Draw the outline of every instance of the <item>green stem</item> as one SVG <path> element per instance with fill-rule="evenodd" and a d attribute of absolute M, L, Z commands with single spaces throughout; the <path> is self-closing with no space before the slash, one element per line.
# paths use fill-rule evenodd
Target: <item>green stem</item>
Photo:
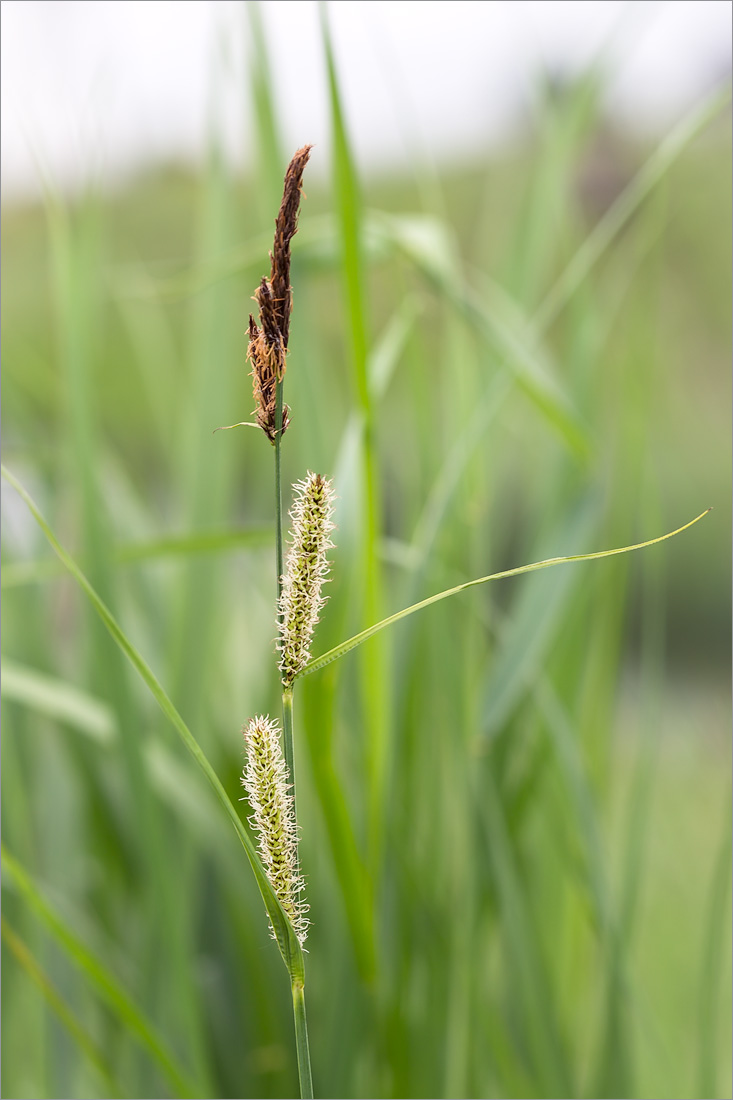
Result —
<path fill-rule="evenodd" d="M 276 524 L 276 558 L 277 580 L 277 610 L 278 622 L 280 617 L 280 600 L 282 585 L 282 578 L 284 570 L 283 559 L 282 509 L 281 443 L 283 423 L 283 380 L 276 382 L 275 439 L 275 502 Z"/>
<path fill-rule="evenodd" d="M 293 1005 L 300 1091 L 301 1100 L 313 1100 L 313 1088 L 310 1059 L 304 992 L 304 985 L 300 982 L 294 981 L 292 987 Z"/>
<path fill-rule="evenodd" d="M 301 976 L 295 976 L 291 971 L 293 1006 L 300 1093 L 302 1100 L 313 1099 L 313 1090 L 303 984 Z M 280 622 L 280 601 L 284 569 L 283 556 L 282 507 L 281 443 L 283 424 L 283 383 L 281 379 L 276 385 L 275 434 L 275 490 L 276 536 L 277 598 L 277 617 Z M 282 693 L 283 748 L 291 785 L 294 817 L 297 822 L 293 732 L 293 695 L 292 686 L 287 686 Z"/>
<path fill-rule="evenodd" d="M 313 1094 L 307 1026 L 302 975 L 296 976 L 291 973 L 293 1002 L 298 1068 L 301 1098 L 312 1098 Z M 290 778 L 294 820 L 297 822 L 293 729 L 293 693 L 292 684 L 283 689 L 282 700 L 283 728 L 283 743 L 285 759 Z"/>
<path fill-rule="evenodd" d="M 283 420 L 283 380 L 276 383 L 275 438 L 275 493 L 276 523 L 277 608 L 277 617 L 279 625 L 281 617 L 280 601 L 282 589 L 282 579 L 284 571 L 283 556 L 282 505 L 281 443 Z M 293 737 L 292 698 L 292 687 L 284 689 L 282 699 L 283 739 L 284 754 L 292 786 L 293 808 L 295 814 L 295 779 Z"/>
<path fill-rule="evenodd" d="M 283 690 L 282 699 L 283 733 L 283 744 L 285 759 L 290 779 L 293 802 L 293 813 L 297 820 L 295 793 L 295 776 L 293 730 L 293 690 L 291 685 Z"/>

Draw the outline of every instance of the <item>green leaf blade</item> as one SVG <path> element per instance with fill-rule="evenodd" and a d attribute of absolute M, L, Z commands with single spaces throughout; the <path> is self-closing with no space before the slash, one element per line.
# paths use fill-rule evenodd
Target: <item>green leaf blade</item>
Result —
<path fill-rule="evenodd" d="M 712 510 L 708 508 L 686 524 L 661 536 L 635 544 L 591 553 L 552 558 L 502 571 L 466 582 L 431 596 L 378 622 L 320 656 L 313 659 L 303 668 L 296 679 L 318 671 L 357 647 L 385 628 L 435 603 L 473 587 L 496 580 L 517 576 L 562 564 L 598 560 L 649 547 L 673 537 L 695 524 Z"/>

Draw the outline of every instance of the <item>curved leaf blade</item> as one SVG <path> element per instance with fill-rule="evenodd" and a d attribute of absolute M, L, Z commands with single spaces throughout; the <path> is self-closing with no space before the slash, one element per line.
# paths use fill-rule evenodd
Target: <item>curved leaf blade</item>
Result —
<path fill-rule="evenodd" d="M 712 510 L 709 508 L 692 520 L 675 530 L 649 540 L 619 548 L 585 554 L 556 557 L 502 571 L 466 582 L 427 598 L 382 620 L 309 662 L 297 675 L 296 679 L 317 671 L 348 653 L 389 625 L 397 622 L 422 609 L 467 589 L 495 580 L 516 576 L 566 563 L 581 562 L 606 558 L 651 546 L 673 537 L 695 524 Z"/>

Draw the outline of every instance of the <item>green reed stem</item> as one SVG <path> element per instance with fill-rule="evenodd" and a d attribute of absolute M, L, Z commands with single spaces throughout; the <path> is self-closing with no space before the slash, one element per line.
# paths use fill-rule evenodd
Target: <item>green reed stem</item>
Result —
<path fill-rule="evenodd" d="M 277 618 L 279 623 L 281 617 L 280 602 L 284 570 L 283 551 L 282 511 L 281 443 L 283 420 L 283 383 L 281 379 L 276 386 L 276 400 L 275 475 L 276 543 L 277 593 Z M 293 808 L 295 813 L 295 774 L 294 765 L 292 703 L 292 689 L 286 689 L 282 695 L 283 743 L 285 758 L 292 786 Z"/>
<path fill-rule="evenodd" d="M 292 988 L 297 1058 L 301 1100 L 313 1097 L 313 1090 L 303 984 L 302 979 L 292 979 Z M 293 729 L 293 691 L 291 685 L 284 690 L 282 695 L 283 739 L 284 754 L 290 778 L 293 803 L 293 814 L 297 824 Z"/>
<path fill-rule="evenodd" d="M 302 982 L 294 981 L 292 985 L 293 1006 L 295 1025 L 296 1044 L 301 1100 L 312 1100 L 314 1096 L 310 1060 L 304 991 Z"/>
<path fill-rule="evenodd" d="M 291 685 L 282 692 L 283 741 L 284 753 L 290 778 L 293 803 L 293 811 L 297 822 L 297 815 L 295 795 L 295 776 L 293 730 L 293 692 Z"/>
<path fill-rule="evenodd" d="M 276 432 L 274 445 L 275 449 L 275 502 L 276 524 L 276 558 L 277 580 L 277 615 L 279 621 L 280 615 L 280 599 L 282 587 L 282 579 L 284 570 L 283 559 L 282 510 L 281 442 L 283 421 L 283 380 L 276 382 Z"/>
<path fill-rule="evenodd" d="M 313 1089 L 303 983 L 302 976 L 296 976 L 291 972 L 296 1048 L 301 1100 L 313 1100 Z M 283 423 L 283 380 L 276 383 L 275 438 L 275 491 L 276 537 L 277 599 L 277 616 L 279 621 L 281 613 L 280 606 L 284 568 L 282 521 L 282 496 L 281 443 Z M 292 687 L 288 687 L 282 693 L 283 749 L 290 779 L 293 802 L 293 813 L 297 823 L 293 730 L 293 696 Z"/>

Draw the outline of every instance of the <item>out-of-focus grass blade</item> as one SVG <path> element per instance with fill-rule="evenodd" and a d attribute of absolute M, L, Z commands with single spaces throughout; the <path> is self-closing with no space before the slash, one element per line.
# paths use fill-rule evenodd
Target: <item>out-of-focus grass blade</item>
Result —
<path fill-rule="evenodd" d="M 463 473 L 475 449 L 496 417 L 511 389 L 509 377 L 505 374 L 493 378 L 464 429 L 459 433 L 450 451 L 443 462 L 416 524 L 411 545 L 408 552 L 412 561 L 405 557 L 405 565 L 411 565 L 419 573 L 424 570 L 437 535 L 453 501 Z"/>
<path fill-rule="evenodd" d="M 359 971 L 364 981 L 373 982 L 375 967 L 374 925 L 371 900 L 372 888 L 368 872 L 359 854 L 353 817 L 340 780 L 333 754 L 334 684 L 322 684 L 316 700 L 306 695 L 304 708 L 308 719 L 305 723 L 315 782 L 332 852 L 334 869 L 341 891 Z M 374 402 L 379 401 L 385 394 L 421 308 L 418 299 L 408 295 L 394 313 L 368 359 L 369 389 Z M 363 417 L 360 412 L 352 412 L 342 435 L 336 464 L 335 483 L 339 487 L 338 518 L 340 548 L 353 539 L 359 519 L 347 508 L 357 498 L 358 442 L 361 434 Z"/>
<path fill-rule="evenodd" d="M 3 563 L 0 579 L 0 589 L 7 590 L 55 579 L 64 574 L 63 568 L 54 557 L 49 559 Z"/>
<path fill-rule="evenodd" d="M 226 287 L 215 293 L 210 289 L 194 298 L 186 316 L 186 344 L 188 364 L 188 398 L 176 428 L 176 471 L 184 530 L 205 531 L 226 526 L 233 509 L 237 448 L 224 443 L 226 436 L 210 434 L 217 425 L 228 424 L 242 417 L 233 416 L 236 374 L 230 367 L 236 353 L 244 354 L 244 343 L 237 349 L 231 322 L 234 287 Z M 187 720 L 196 721 L 203 716 L 207 665 L 215 653 L 214 617 L 219 601 L 220 574 L 208 562 L 191 559 L 184 562 L 176 592 L 170 656 L 170 688 Z M 212 115 L 209 153 L 197 213 L 195 256 L 203 263 L 218 255 L 230 239 L 234 213 L 230 177 L 225 167 Z M 212 72 L 213 94 L 220 90 L 215 83 L 224 77 L 219 58 Z M 210 734 L 208 721 L 200 736 L 205 743 Z"/>
<path fill-rule="evenodd" d="M 339 548 L 350 546 L 352 555 L 358 552 L 353 540 L 358 536 L 359 519 L 355 514 L 358 495 L 359 443 L 363 429 L 363 417 L 360 411 L 353 411 L 348 418 L 340 439 L 334 470 L 334 481 L 339 490 L 336 506 L 339 534 Z M 379 340 L 370 353 L 368 361 L 369 390 L 375 403 L 383 398 L 396 369 L 421 308 L 419 302 L 408 294 L 390 319 Z"/>
<path fill-rule="evenodd" d="M 58 722 L 67 724 L 108 750 L 120 736 L 115 713 L 107 704 L 72 684 L 23 665 L 3 659 L 0 680 L 0 695 L 4 700 L 26 706 Z M 163 799 L 197 838 L 210 837 L 213 845 L 220 846 L 223 822 L 215 808 L 215 803 L 193 778 L 190 771 L 168 747 L 154 740 L 144 746 L 144 759 L 151 783 L 159 797 Z"/>
<path fill-rule="evenodd" d="M 533 317 L 533 329 L 536 335 L 546 331 L 635 212 L 663 178 L 686 147 L 730 102 L 730 89 L 726 88 L 692 110 L 662 142 L 582 244 Z M 139 266 L 119 267 L 116 273 L 119 292 L 137 297 L 172 300 L 197 293 L 218 282 L 257 268 L 272 243 L 269 231 L 250 240 L 245 247 L 240 246 L 205 264 L 157 279 L 139 277 Z M 438 254 L 428 256 L 439 220 L 430 216 L 390 218 L 381 212 L 367 213 L 365 242 L 369 252 L 384 253 L 385 229 L 397 223 L 412 227 L 407 239 L 402 233 L 401 248 L 433 281 L 438 270 L 434 262 Z M 312 251 L 327 254 L 331 263 L 336 260 L 334 219 L 328 214 L 303 223 L 292 246 L 294 252 L 306 254 Z"/>
<path fill-rule="evenodd" d="M 553 558 L 506 570 L 464 583 L 430 597 L 386 618 L 309 662 L 297 676 L 305 676 L 322 668 L 346 654 L 386 627 L 432 604 L 475 586 L 496 580 L 532 572 L 562 564 L 602 559 L 651 546 L 675 536 L 695 524 L 711 510 L 707 510 L 679 528 L 656 538 L 624 547 L 592 553 Z"/>
<path fill-rule="evenodd" d="M 544 676 L 539 676 L 534 684 L 533 696 L 541 712 L 563 777 L 585 851 L 585 870 L 596 911 L 596 917 L 600 932 L 608 932 L 612 921 L 609 890 L 603 871 L 605 862 L 593 791 L 587 777 L 576 737 L 571 726 L 569 717 L 550 682 Z"/>
<path fill-rule="evenodd" d="M 533 319 L 535 331 L 539 333 L 546 330 L 569 300 L 636 210 L 658 184 L 681 153 L 690 143 L 731 101 L 731 86 L 727 85 L 691 109 L 666 136 L 631 182 L 609 208 L 585 240 L 540 306 Z"/>
<path fill-rule="evenodd" d="M 272 245 L 272 230 L 251 236 L 246 245 L 224 249 L 215 257 L 201 260 L 193 267 L 187 266 L 175 273 L 161 272 L 157 277 L 149 267 L 142 272 L 138 263 L 120 266 L 114 271 L 113 282 L 117 296 L 167 303 L 194 296 L 226 280 L 250 272 L 255 279 Z M 337 261 L 334 218 L 329 214 L 304 220 L 292 242 L 293 255 L 313 252 L 317 256 L 326 255 L 329 267 Z"/>
<path fill-rule="evenodd" d="M 103 484 L 103 439 L 100 419 L 101 391 L 97 383 L 96 365 L 101 357 L 101 320 L 107 301 L 99 275 L 108 241 L 98 198 L 90 194 L 75 208 L 49 194 L 47 208 L 58 339 L 68 412 L 69 445 L 81 498 L 82 554 L 93 590 L 110 615 L 118 609 L 119 589 L 113 558 L 112 516 L 108 487 Z M 206 1092 L 212 1088 L 196 1018 L 200 1004 L 192 962 L 192 954 L 180 932 L 188 912 L 176 897 L 176 881 L 167 873 L 172 861 L 172 843 L 148 780 L 142 752 L 141 727 L 136 715 L 127 666 L 101 623 L 93 616 L 86 625 L 88 681 L 93 690 L 109 699 L 118 718 L 120 731 L 120 759 L 134 813 L 127 816 L 126 828 L 134 837 L 134 859 L 142 866 L 145 886 L 140 896 L 140 920 L 146 935 L 147 962 L 142 971 L 148 993 L 166 1003 L 167 1011 L 180 1022 L 180 1036 L 196 1065 L 196 1074 Z M 73 749 L 83 756 L 87 747 L 79 741 Z M 102 791 L 94 790 L 97 806 L 103 805 Z M 164 991 L 160 974 L 167 972 L 167 986 Z"/>
<path fill-rule="evenodd" d="M 724 1094 L 718 1091 L 718 1069 L 721 1064 L 719 1047 L 721 1042 L 720 1011 L 721 994 L 725 969 L 721 962 L 722 945 L 729 937 L 730 928 L 728 911 L 731 881 L 731 810 L 729 804 L 723 817 L 723 835 L 711 878 L 707 917 L 704 923 L 702 957 L 699 986 L 699 1054 L 698 1087 L 700 1097 L 713 1097 Z"/>
<path fill-rule="evenodd" d="M 362 202 L 348 136 L 330 31 L 326 4 L 321 3 L 319 9 L 329 88 L 333 139 L 335 194 L 338 211 L 344 289 L 346 301 L 351 364 L 356 394 L 362 416 L 361 447 L 363 476 L 359 488 L 361 514 L 360 569 L 358 574 L 363 580 L 359 596 L 368 619 L 380 615 L 383 607 L 381 569 L 378 546 L 381 523 L 381 496 L 373 402 L 369 383 L 366 308 L 366 285 L 364 275 Z M 379 643 L 366 649 L 361 666 L 362 702 L 364 714 L 368 791 L 368 834 L 372 865 L 379 866 L 384 820 L 382 804 L 388 764 L 387 681 L 384 647 Z"/>
<path fill-rule="evenodd" d="M 291 977 L 303 980 L 304 968 L 301 946 L 286 915 L 273 891 L 250 836 L 219 779 L 195 738 L 143 658 L 129 640 L 76 564 L 59 543 L 26 490 L 6 468 L 2 466 L 2 475 L 21 495 L 50 544 L 88 597 L 98 615 L 114 640 L 127 657 L 177 731 L 181 739 L 209 781 L 231 821 L 244 848 L 253 870 L 266 908 L 276 934 L 278 944 Z"/>
<path fill-rule="evenodd" d="M 169 558 L 173 559 L 193 555 L 219 553 L 241 549 L 255 549 L 271 545 L 274 534 L 274 526 L 265 524 L 248 528 L 214 531 L 203 531 L 182 535 L 165 536 L 151 540 L 123 545 L 114 550 L 114 560 L 120 564 L 142 563 L 147 561 Z M 0 586 L 4 589 L 50 580 L 64 574 L 64 567 L 56 558 L 35 561 L 11 562 L 3 566 Z"/>
<path fill-rule="evenodd" d="M 193 1097 L 202 1095 L 179 1069 L 175 1059 L 148 1020 L 106 967 L 86 946 L 49 905 L 22 866 L 3 846 L 2 851 L 3 874 L 7 882 L 16 888 L 36 915 L 59 943 L 76 966 L 84 972 L 123 1026 L 138 1038 L 173 1086 L 177 1095 Z"/>
<path fill-rule="evenodd" d="M 73 685 L 3 658 L 0 681 L 0 693 L 3 699 L 31 706 L 36 710 L 52 718 L 79 728 L 101 744 L 109 745 L 115 737 L 116 723 L 113 712 L 107 704 Z"/>
<path fill-rule="evenodd" d="M 513 973 L 512 986 L 516 982 L 518 1000 L 522 1006 L 528 1034 L 527 1039 L 543 1091 L 541 1096 L 574 1096 L 566 1055 L 561 1045 L 551 1001 L 549 983 L 513 854 L 497 788 L 490 767 L 485 766 L 473 775 L 473 796 L 479 818 L 484 828 L 486 842 L 496 878 L 509 964 Z"/>
<path fill-rule="evenodd" d="M 536 345 L 527 341 L 525 333 L 509 325 L 506 319 L 484 301 L 484 297 L 465 282 L 455 259 L 455 251 L 446 238 L 446 229 L 433 218 L 409 216 L 389 216 L 375 212 L 371 216 L 374 229 L 384 235 L 452 305 L 493 349 L 501 353 L 503 360 L 518 384 L 543 414 L 558 430 L 571 448 L 580 455 L 586 455 L 589 448 L 587 432 L 570 400 L 540 354 Z"/>
<path fill-rule="evenodd" d="M 538 574 L 527 581 L 519 594 L 517 605 L 513 610 L 511 624 L 503 635 L 499 652 L 494 658 L 485 691 L 485 704 L 482 722 L 483 737 L 489 738 L 504 725 L 537 670 L 541 665 L 570 596 L 579 578 L 577 571 L 567 570 L 557 575 Z M 586 506 L 580 509 L 552 535 L 551 545 L 542 549 L 550 549 L 559 544 L 586 547 L 595 525 L 596 510 Z"/>
<path fill-rule="evenodd" d="M 50 1007 L 67 1029 L 75 1041 L 105 1082 L 110 1096 L 119 1097 L 124 1096 L 124 1091 L 116 1081 L 114 1075 L 101 1050 L 57 991 L 48 976 L 24 943 L 12 928 L 4 916 L 2 916 L 2 939 L 26 973 L 38 988 Z"/>
<path fill-rule="evenodd" d="M 358 967 L 363 980 L 371 982 L 374 976 L 375 962 L 374 927 L 369 876 L 358 851 L 353 818 L 338 775 L 333 755 L 333 739 L 330 735 L 334 718 L 334 684 L 323 685 L 316 700 L 306 696 L 304 709 L 309 717 L 305 724 L 316 786 L 332 851 L 334 869 L 341 891 Z M 402 301 L 385 328 L 379 340 L 368 356 L 368 383 L 372 400 L 376 403 L 384 396 L 396 369 L 421 308 L 420 300 L 408 294 Z M 363 414 L 356 410 L 349 417 L 341 439 L 336 463 L 335 482 L 339 489 L 338 516 L 340 550 L 346 543 L 352 543 L 359 521 L 348 508 L 358 499 L 358 447 L 363 425 Z"/>
<path fill-rule="evenodd" d="M 264 185 L 260 192 L 267 222 L 272 216 L 273 203 L 277 209 L 278 193 L 282 191 L 283 168 L 287 161 L 283 154 L 273 94 L 274 82 L 272 76 L 267 40 L 263 25 L 263 6 L 256 0 L 247 0 L 246 9 L 252 42 L 250 53 L 250 86 L 254 103 L 259 147 L 260 172 Z"/>
<path fill-rule="evenodd" d="M 603 1023 L 604 1048 L 600 1059 L 602 1070 L 588 1095 L 633 1095 L 628 1051 L 623 1028 L 624 1018 L 628 1010 L 627 997 L 634 997 L 634 1007 L 638 1008 L 638 997 L 627 964 L 627 944 L 618 918 L 606 872 L 606 860 L 593 790 L 589 781 L 576 737 L 560 700 L 549 682 L 541 675 L 535 682 L 533 694 L 543 716 L 554 753 L 567 793 L 567 800 L 575 819 L 573 829 L 581 842 L 583 854 L 581 873 L 592 899 L 600 951 L 607 961 L 603 980 L 606 986 L 606 1011 Z"/>
<path fill-rule="evenodd" d="M 316 788 L 330 844 L 334 871 L 340 889 L 359 973 L 365 982 L 373 982 L 375 972 L 375 937 L 372 882 L 359 851 L 353 810 L 345 794 L 334 757 L 333 744 L 333 731 L 335 723 L 335 678 L 327 675 L 318 682 L 316 694 L 308 690 L 313 685 L 307 684 L 302 692 L 306 717 L 305 728 Z"/>
<path fill-rule="evenodd" d="M 149 430 L 155 438 L 156 450 L 162 452 L 170 468 L 177 461 L 173 449 L 173 432 L 178 406 L 174 401 L 180 398 L 177 383 L 177 375 L 180 370 L 179 355 L 175 342 L 174 326 L 167 310 L 154 300 L 153 281 L 144 262 L 139 261 L 136 270 L 140 286 L 148 285 L 152 288 L 148 300 L 121 293 L 119 273 L 109 274 L 107 280 L 110 296 L 130 345 L 129 354 L 154 421 Z M 153 362 L 156 369 L 149 369 Z"/>
<path fill-rule="evenodd" d="M 409 335 L 422 309 L 421 304 L 416 296 L 408 294 L 401 302 L 385 328 L 380 339 L 369 355 L 367 365 L 368 383 L 372 398 L 376 402 L 384 396 L 403 352 Z"/>
<path fill-rule="evenodd" d="M 367 339 L 363 277 L 362 204 L 351 153 L 343 111 L 333 50 L 330 35 L 326 7 L 323 3 L 320 7 L 322 35 L 326 54 L 334 143 L 334 172 L 339 231 L 349 325 L 348 332 L 356 392 L 362 411 L 368 416 L 371 409 L 367 368 Z"/>
<path fill-rule="evenodd" d="M 120 547 L 117 556 L 120 563 L 140 562 L 154 559 L 184 557 L 190 555 L 218 553 L 236 549 L 255 548 L 271 545 L 274 534 L 274 526 L 266 524 L 248 528 L 214 531 L 204 531 L 178 536 L 168 536 L 145 542 Z"/>

